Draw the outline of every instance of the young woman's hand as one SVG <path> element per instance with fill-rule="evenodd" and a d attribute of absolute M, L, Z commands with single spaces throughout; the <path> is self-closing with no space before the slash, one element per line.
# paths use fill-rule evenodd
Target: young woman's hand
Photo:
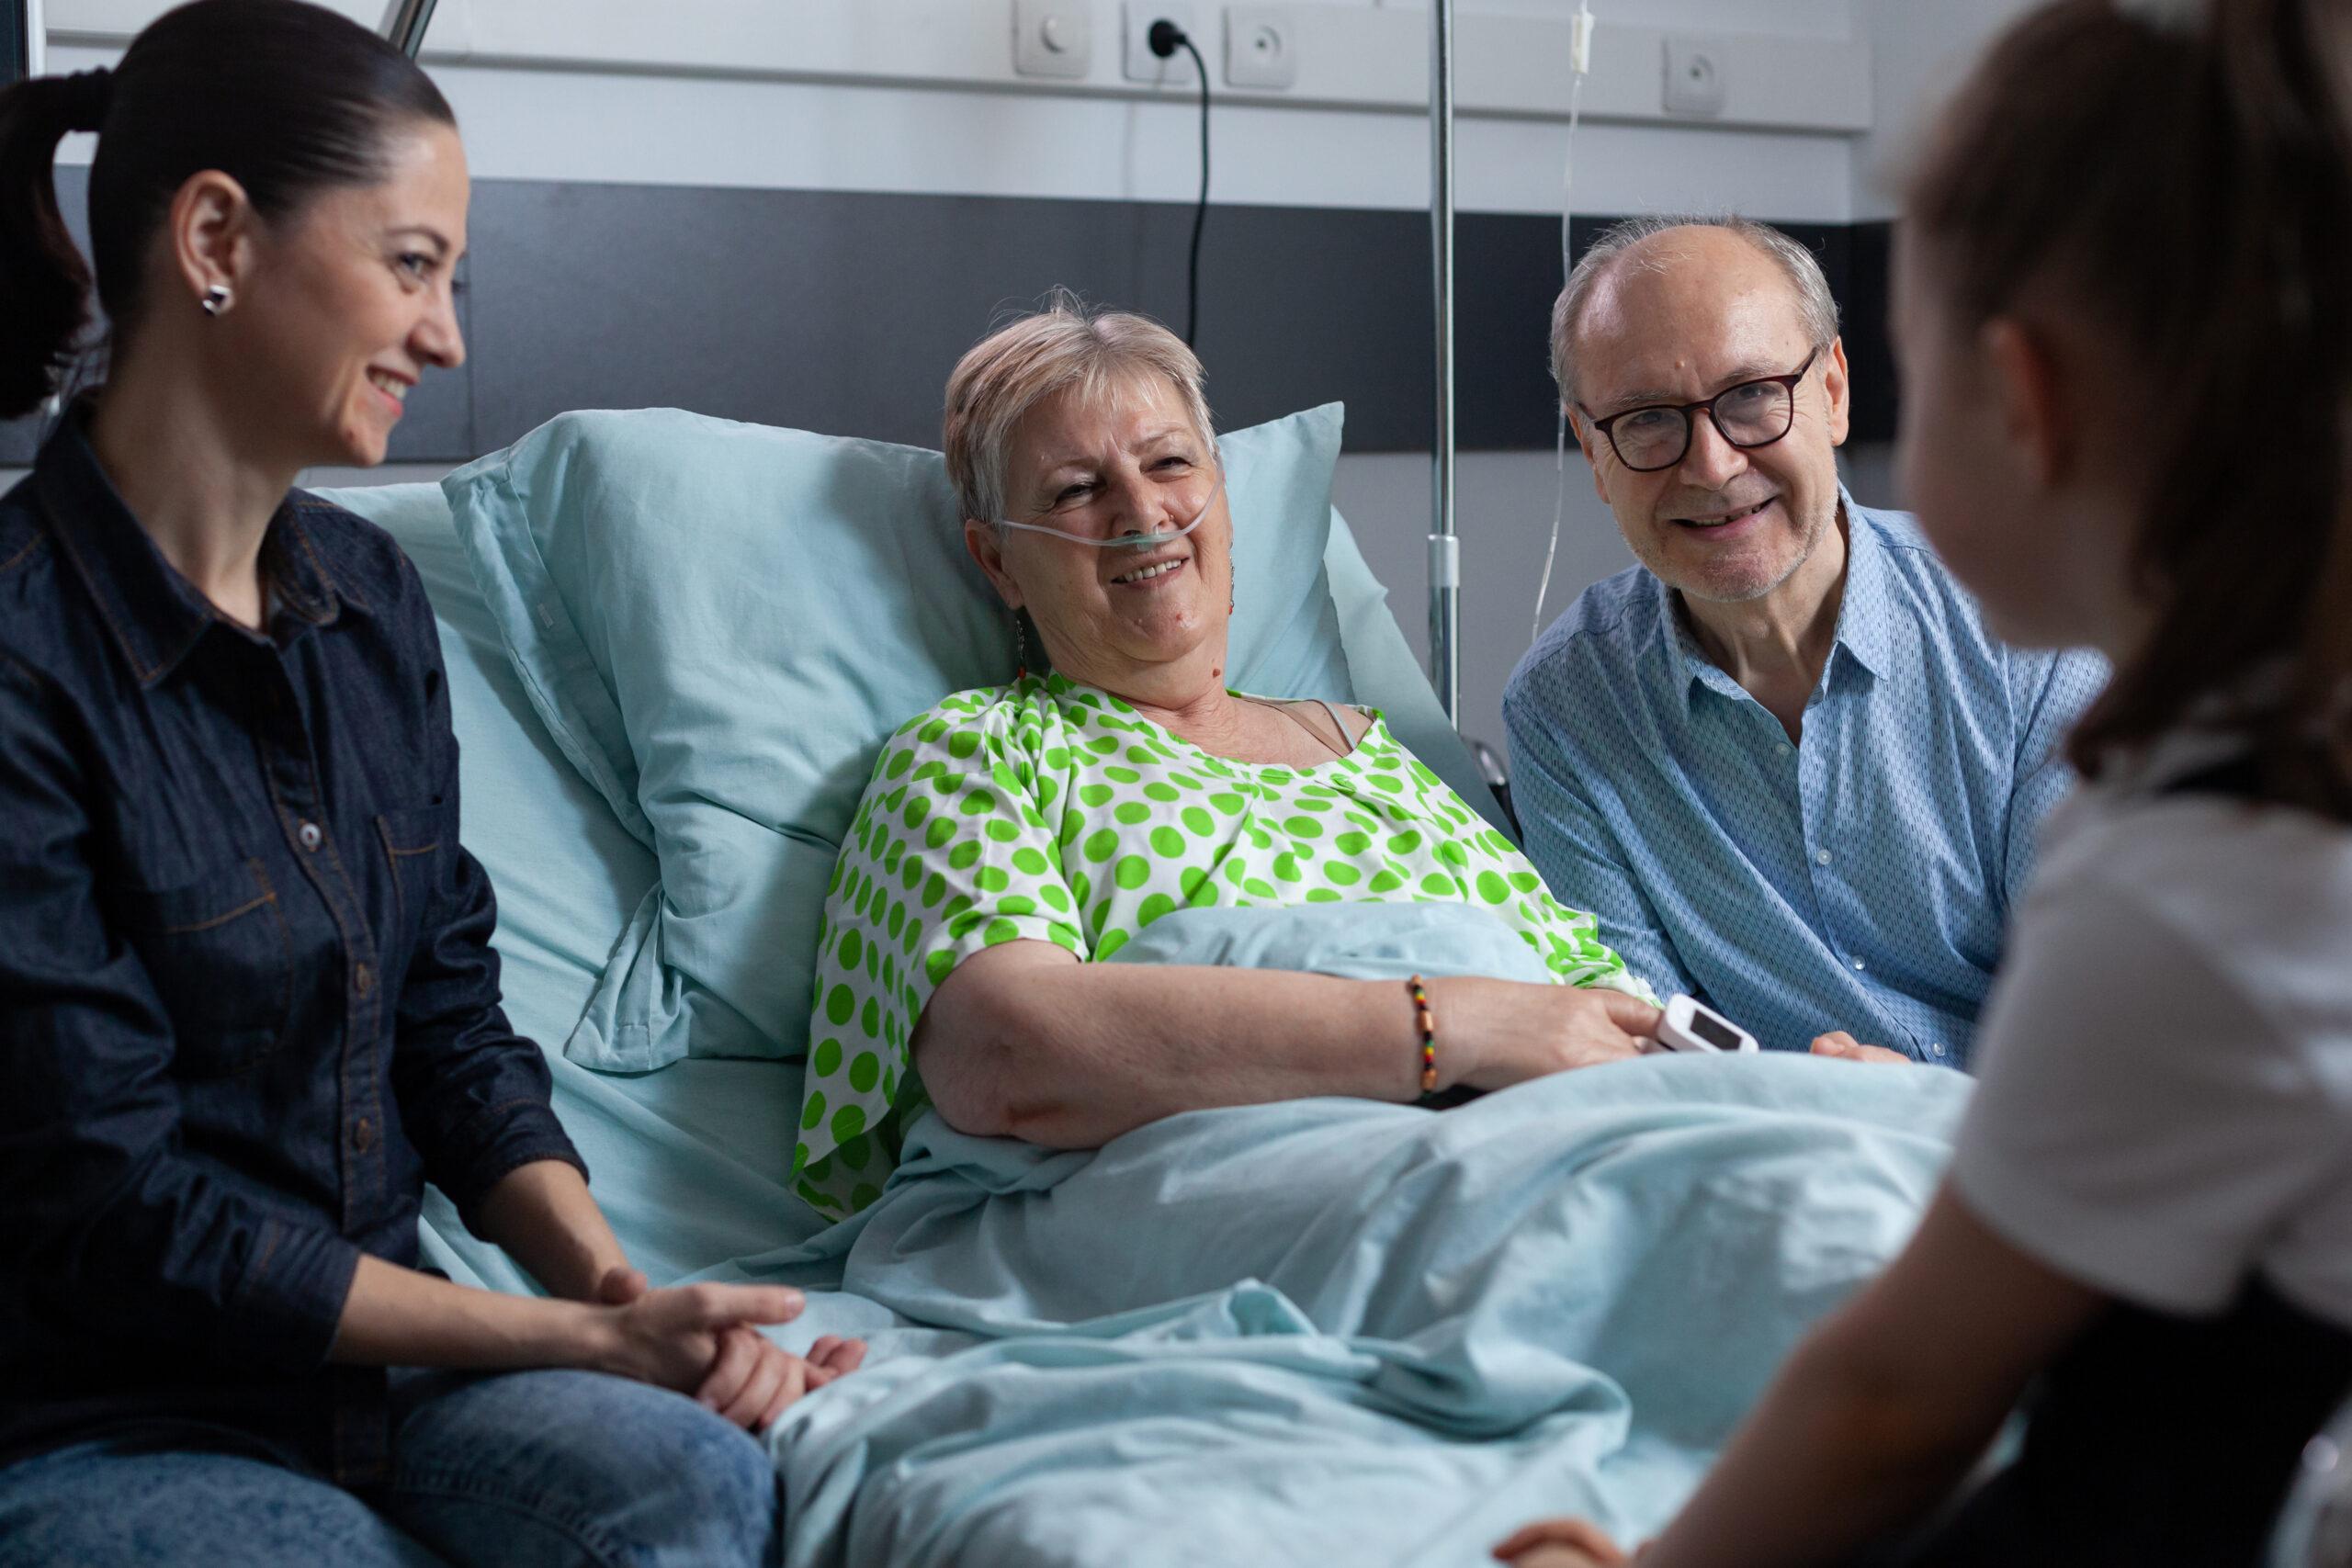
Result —
<path fill-rule="evenodd" d="M 700 1385 L 692 1391 L 698 1402 L 748 1430 L 763 1430 L 805 1393 L 813 1392 L 862 1365 L 866 1348 L 864 1341 L 831 1336 L 819 1337 L 805 1359 L 785 1351 L 747 1325 L 739 1324 L 722 1331 Z M 623 1265 L 609 1269 L 597 1285 L 597 1300 L 608 1305 L 626 1306 L 649 1293 L 649 1281 L 642 1272 Z"/>
<path fill-rule="evenodd" d="M 729 1330 L 787 1322 L 798 1315 L 805 1303 L 800 1292 L 790 1288 L 705 1284 L 639 1292 L 628 1303 L 599 1307 L 599 1336 L 593 1364 L 602 1370 L 689 1394 L 698 1393 L 713 1369 L 723 1336 Z"/>
<path fill-rule="evenodd" d="M 1532 1523 L 1493 1548 L 1493 1557 L 1516 1568 L 1623 1568 L 1635 1560 L 1621 1551 L 1606 1534 L 1581 1518 L 1556 1518 Z"/>
<path fill-rule="evenodd" d="M 1450 1081 L 1490 1091 L 1557 1072 L 1635 1056 L 1654 1036 L 1661 1016 L 1657 1009 L 1618 991 L 1536 985 L 1471 977 L 1430 982 L 1442 1072 L 1451 1051 L 1460 1065 Z"/>

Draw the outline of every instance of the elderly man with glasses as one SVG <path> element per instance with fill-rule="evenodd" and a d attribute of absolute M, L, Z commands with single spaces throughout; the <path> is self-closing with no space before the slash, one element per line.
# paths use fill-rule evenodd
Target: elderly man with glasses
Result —
<path fill-rule="evenodd" d="M 1600 490 L 1640 565 L 1588 589 L 1521 661 L 1504 697 L 1515 796 L 1531 855 L 1556 896 L 1599 916 L 1601 939 L 1659 990 L 1698 995 L 1774 1048 L 1962 1066 L 2042 817 L 2072 783 L 2055 744 L 2105 678 L 2095 658 L 2017 652 L 2000 644 L 1903 514 L 1860 507 L 1839 483 L 1835 452 L 1849 431 L 1848 366 L 1826 280 L 1812 253 L 1775 230 L 1745 220 L 1641 220 L 1615 226 L 1578 262 L 1555 308 L 1551 350 L 1562 399 Z"/>

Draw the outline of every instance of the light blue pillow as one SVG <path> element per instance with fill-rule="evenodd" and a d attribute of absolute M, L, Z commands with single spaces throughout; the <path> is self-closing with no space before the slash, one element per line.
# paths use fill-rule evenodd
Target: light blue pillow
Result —
<path fill-rule="evenodd" d="M 568 413 L 442 481 L 459 539 L 529 698 L 558 747 L 660 862 L 661 879 L 631 917 L 564 1052 L 600 1070 L 650 1071 L 685 1055 L 793 1057 L 803 1052 L 818 926 L 835 857 L 882 741 L 900 722 L 954 691 L 1008 679 L 1015 655 L 1007 613 L 963 549 L 960 516 L 937 452 L 656 411 Z M 1343 411 L 1335 403 L 1224 437 L 1238 581 L 1230 680 L 1269 694 L 1354 698 L 1323 562 Z"/>
<path fill-rule="evenodd" d="M 483 605 L 438 483 L 420 482 L 316 492 L 389 531 L 419 572 L 436 615 L 455 732 L 460 740 L 461 839 L 488 872 L 496 897 L 503 1001 L 511 1021 L 521 1032 L 552 1045 L 571 1032 L 617 932 L 659 877 L 656 860 L 616 819 L 609 805 L 559 752 L 518 687 L 502 635 Z"/>

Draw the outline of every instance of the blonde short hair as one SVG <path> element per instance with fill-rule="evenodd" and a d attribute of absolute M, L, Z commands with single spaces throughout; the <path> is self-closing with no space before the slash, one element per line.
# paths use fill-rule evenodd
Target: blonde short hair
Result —
<path fill-rule="evenodd" d="M 1012 441 L 1021 421 L 1035 405 L 1073 389 L 1089 400 L 1112 397 L 1149 375 L 1159 375 L 1176 389 L 1203 443 L 1215 440 L 1210 412 L 1203 392 L 1204 371 L 1194 353 L 1169 329 L 1141 315 L 1093 310 L 1062 289 L 1043 308 L 993 332 L 962 356 L 947 383 L 944 441 L 948 473 L 967 518 L 996 524 L 1006 516 L 1004 491 Z"/>

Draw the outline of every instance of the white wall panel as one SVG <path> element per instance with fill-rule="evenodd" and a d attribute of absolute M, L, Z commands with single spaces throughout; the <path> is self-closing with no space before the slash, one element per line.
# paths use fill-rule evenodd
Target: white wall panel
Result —
<path fill-rule="evenodd" d="M 1870 39 L 1876 115 L 1871 130 L 1853 144 L 1854 215 L 1859 220 L 1894 216 L 1902 164 L 1933 113 L 1992 38 L 2032 4 L 2034 0 L 1858 0 L 1858 25 Z"/>
<path fill-rule="evenodd" d="M 684 0 L 653 7 L 629 0 L 441 0 L 426 58 L 459 111 L 478 176 L 1118 199 L 1189 200 L 1197 182 L 1195 107 L 1188 92 L 1153 93 L 1116 78 L 1116 0 L 1094 0 L 1097 69 L 1087 82 L 1065 85 L 1011 78 L 1009 0 Z M 1604 0 L 1578 159 L 1577 205 L 1588 212 L 1729 207 L 1795 220 L 1841 221 L 1849 214 L 1852 134 L 1870 121 L 1869 46 L 1850 37 L 1853 1 Z M 1222 100 L 1214 117 L 1216 202 L 1410 209 L 1427 202 L 1426 14 L 1411 6 L 1356 3 L 1299 6 L 1309 46 L 1320 33 L 1333 47 L 1304 55 L 1300 94 Z M 1566 0 L 1468 0 L 1459 55 L 1458 201 L 1464 211 L 1544 211 L 1557 208 L 1565 142 Z M 1734 37 L 1730 110 L 1759 93 L 1758 116 L 1844 128 L 1843 131 L 1665 122 L 1655 111 L 1663 74 L 1656 40 L 1668 28 Z M 54 69 L 106 63 L 164 0 L 52 0 Z M 377 0 L 343 0 L 342 10 L 372 23 Z M 73 139 L 63 156 L 85 162 L 89 139 Z"/>
<path fill-rule="evenodd" d="M 1192 96 L 1189 86 L 1157 86 L 1126 79 L 1120 48 L 1124 12 L 1114 0 L 1065 0 L 1089 8 L 1094 39 L 1090 69 L 1075 81 L 1023 76 L 1014 68 L 1012 0 L 672 0 L 657 7 L 636 0 L 441 0 L 424 43 L 428 60 L 463 63 L 1001 89 L 1034 96 Z M 1759 7 L 1736 31 L 1713 28 L 1725 95 L 1714 124 L 1852 132 L 1870 127 L 1869 44 L 1850 38 L 1785 32 Z M 1290 106 L 1374 107 L 1418 115 L 1429 102 L 1428 21 L 1413 9 L 1303 0 L 1288 8 L 1297 31 L 1295 84 L 1280 91 L 1226 90 Z M 1566 118 L 1569 96 L 1569 8 L 1564 6 L 1493 11 L 1476 5 L 1461 7 L 1456 28 L 1457 105 L 1464 115 L 1510 114 Z M 1599 118 L 1672 119 L 1662 100 L 1664 26 L 1650 9 L 1601 7 L 1583 109 Z M 111 43 L 126 39 L 164 7 L 154 0 L 55 0 L 49 28 L 69 41 Z M 1216 68 L 1224 39 L 1221 6 L 1195 6 L 1195 41 Z"/>

